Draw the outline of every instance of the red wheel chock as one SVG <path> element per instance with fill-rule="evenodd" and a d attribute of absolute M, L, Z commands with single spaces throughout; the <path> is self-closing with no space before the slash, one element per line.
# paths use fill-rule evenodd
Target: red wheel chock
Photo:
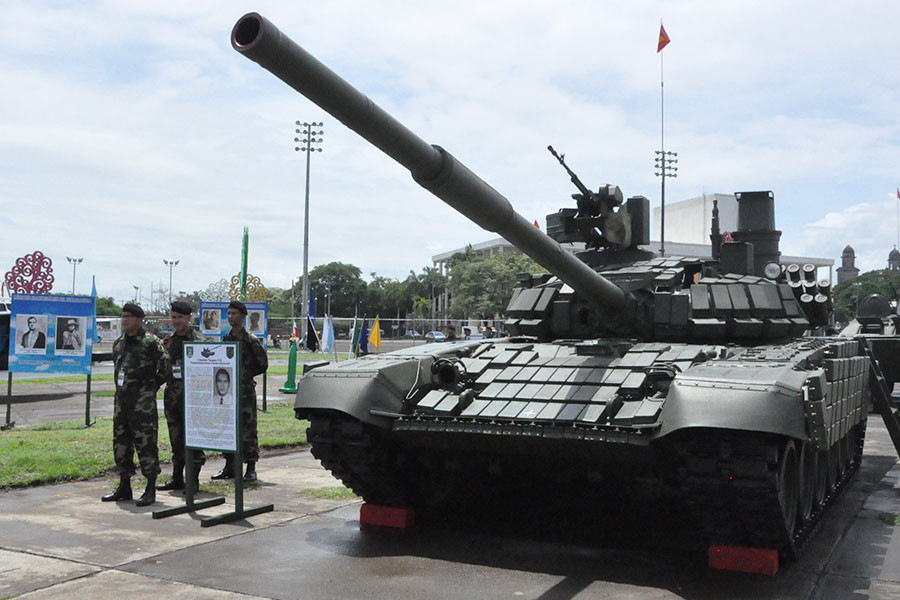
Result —
<path fill-rule="evenodd" d="M 710 544 L 708 558 L 708 564 L 710 568 L 767 575 L 774 575 L 778 573 L 779 561 L 778 551 L 774 549 L 756 548 Z"/>
<path fill-rule="evenodd" d="M 401 508 L 363 503 L 360 509 L 360 521 L 361 525 L 366 525 L 388 527 L 400 529 L 406 529 L 413 526 L 415 518 L 415 511 L 411 508 Z"/>

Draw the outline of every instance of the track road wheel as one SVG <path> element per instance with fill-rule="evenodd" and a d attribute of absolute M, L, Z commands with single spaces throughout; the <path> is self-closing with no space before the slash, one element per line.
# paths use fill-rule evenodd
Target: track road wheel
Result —
<path fill-rule="evenodd" d="M 800 491 L 800 471 L 797 453 L 793 441 L 788 441 L 783 448 L 778 470 L 778 500 L 785 531 L 789 539 L 793 537 L 798 525 L 798 514 Z"/>
<path fill-rule="evenodd" d="M 799 516 L 802 522 L 807 522 L 811 517 L 813 512 L 817 505 L 817 453 L 809 443 L 801 443 L 800 448 L 800 461 L 799 459 L 800 473 L 799 506 Z"/>
<path fill-rule="evenodd" d="M 832 491 L 838 488 L 843 472 L 843 466 L 841 462 L 841 445 L 839 440 L 832 445 L 829 451 L 829 460 L 831 475 L 830 481 L 831 483 L 830 488 Z"/>
<path fill-rule="evenodd" d="M 818 451 L 816 454 L 815 501 L 816 499 L 816 506 L 821 506 L 824 502 L 831 488 L 831 476 L 829 459 L 829 455 L 828 451 Z"/>

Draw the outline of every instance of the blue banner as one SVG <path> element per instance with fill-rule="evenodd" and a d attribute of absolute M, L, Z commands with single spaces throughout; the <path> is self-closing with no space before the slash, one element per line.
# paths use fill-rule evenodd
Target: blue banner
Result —
<path fill-rule="evenodd" d="M 94 323 L 96 299 L 90 296 L 66 295 L 43 295 L 13 294 L 10 337 L 9 371 L 15 373 L 60 373 L 91 374 L 92 343 L 95 337 Z"/>
<path fill-rule="evenodd" d="M 227 320 L 227 313 L 229 302 L 201 302 L 200 309 L 200 333 L 211 341 L 221 341 L 224 335 L 232 330 Z M 245 302 L 248 313 L 244 320 L 244 326 L 248 332 L 259 338 L 267 349 L 267 318 L 268 304 L 264 302 Z"/>

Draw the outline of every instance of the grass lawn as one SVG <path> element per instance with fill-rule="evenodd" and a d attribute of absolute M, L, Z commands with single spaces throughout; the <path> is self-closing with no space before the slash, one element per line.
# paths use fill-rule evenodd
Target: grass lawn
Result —
<path fill-rule="evenodd" d="M 77 421 L 18 427 L 0 433 L 0 488 L 18 487 L 95 477 L 111 470 L 114 466 L 112 447 L 112 418 L 101 418 L 89 429 Z M 260 448 L 275 448 L 305 445 L 308 422 L 296 420 L 291 403 L 274 403 L 268 405 L 267 412 L 258 411 L 258 426 Z M 165 417 L 160 412 L 159 439 L 160 461 L 168 461 L 172 458 Z"/>
<path fill-rule="evenodd" d="M 880 520 L 889 525 L 900 526 L 900 513 L 895 514 L 891 513 L 882 513 L 879 517 Z"/>

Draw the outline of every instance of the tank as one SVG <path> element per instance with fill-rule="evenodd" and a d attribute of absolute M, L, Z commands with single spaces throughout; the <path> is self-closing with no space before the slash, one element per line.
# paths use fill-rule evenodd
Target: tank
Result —
<path fill-rule="evenodd" d="M 409 170 L 415 182 L 483 228 L 500 235 L 550 272 L 522 278 L 505 311 L 505 338 L 430 344 L 331 364 L 310 371 L 298 382 L 296 417 L 309 420 L 308 438 L 315 457 L 368 503 L 437 512 L 498 497 L 505 498 L 525 481 L 572 502 L 595 490 L 613 491 L 623 499 L 666 498 L 686 508 L 706 542 L 777 549 L 790 558 L 801 550 L 834 499 L 859 466 L 866 429 L 871 360 L 857 339 L 818 335 L 830 316 L 830 285 L 794 285 L 802 266 L 781 266 L 771 191 L 738 192 L 739 230 L 725 243 L 714 218 L 712 258 L 657 256 L 642 247 L 649 244 L 649 200 L 643 196 L 627 197 L 613 184 L 589 190 L 553 148 L 548 148 L 579 189 L 570 205 L 547 217 L 547 234 L 514 211 L 508 200 L 442 148 L 425 142 L 254 12 L 239 19 L 231 35 L 234 49 L 264 67 Z M 577 244 L 584 249 L 572 254 L 560 244 Z"/>
<path fill-rule="evenodd" d="M 900 307 L 898 303 L 899 294 L 893 289 L 895 298 L 892 302 L 886 296 L 877 293 L 871 294 L 859 301 L 856 318 L 840 331 L 841 336 L 864 339 L 871 348 L 873 356 L 885 378 L 887 387 L 891 392 L 893 406 L 900 406 Z"/>

